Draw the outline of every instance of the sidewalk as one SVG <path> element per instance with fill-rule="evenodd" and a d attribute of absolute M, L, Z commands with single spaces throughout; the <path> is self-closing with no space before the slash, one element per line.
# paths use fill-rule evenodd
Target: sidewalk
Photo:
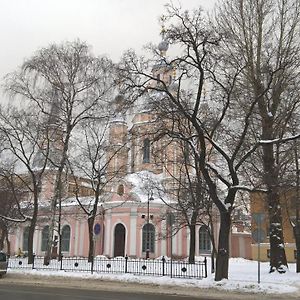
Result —
<path fill-rule="evenodd" d="M 233 290 L 222 290 L 222 282 L 217 283 L 215 287 L 206 288 L 201 286 L 196 286 L 181 279 L 161 280 L 158 281 L 150 277 L 140 277 L 129 275 L 115 275 L 115 276 L 83 274 L 79 277 L 72 273 L 60 272 L 56 274 L 47 272 L 37 271 L 20 272 L 15 270 L 9 270 L 8 274 L 0 280 L 0 285 L 11 284 L 38 286 L 47 286 L 60 287 L 75 288 L 93 290 L 117 290 L 123 292 L 135 292 L 192 296 L 196 297 L 202 295 L 206 295 L 207 299 L 230 299 L 235 300 L 239 299 L 248 300 L 261 300 L 300 299 L 300 282 L 298 286 L 298 290 L 292 293 L 278 294 L 272 294 L 244 292 Z"/>

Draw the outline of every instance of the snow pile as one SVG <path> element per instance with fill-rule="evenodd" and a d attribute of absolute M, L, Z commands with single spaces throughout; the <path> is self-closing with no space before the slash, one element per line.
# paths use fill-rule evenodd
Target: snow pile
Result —
<path fill-rule="evenodd" d="M 288 293 L 299 293 L 300 283 L 300 274 L 295 273 L 295 264 L 290 264 L 290 269 L 284 274 L 273 273 L 269 274 L 269 263 L 261 263 L 261 283 L 257 284 L 257 262 L 243 259 L 231 259 L 230 261 L 229 280 L 223 280 L 219 282 L 214 282 L 214 275 L 209 273 L 207 278 L 201 280 L 195 279 L 181 279 L 165 277 L 138 276 L 130 274 L 103 274 L 95 273 L 93 274 L 80 272 L 48 271 L 27 270 L 17 269 L 9 269 L 8 272 L 13 273 L 18 273 L 34 275 L 70 277 L 88 279 L 98 279 L 110 281 L 130 282 L 134 283 L 177 286 L 199 288 L 212 288 L 220 290 L 253 293 L 283 294 Z M 210 267 L 210 263 L 208 259 L 208 267 Z"/>

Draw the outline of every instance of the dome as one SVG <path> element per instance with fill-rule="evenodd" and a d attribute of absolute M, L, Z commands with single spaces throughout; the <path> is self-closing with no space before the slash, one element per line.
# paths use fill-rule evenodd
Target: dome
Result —
<path fill-rule="evenodd" d="M 122 103 L 125 99 L 123 94 L 119 94 L 114 98 L 116 99 L 114 99 L 116 103 Z"/>
<path fill-rule="evenodd" d="M 161 52 L 165 52 L 167 51 L 169 47 L 169 43 L 165 40 L 163 40 L 159 43 L 158 48 L 158 50 Z"/>

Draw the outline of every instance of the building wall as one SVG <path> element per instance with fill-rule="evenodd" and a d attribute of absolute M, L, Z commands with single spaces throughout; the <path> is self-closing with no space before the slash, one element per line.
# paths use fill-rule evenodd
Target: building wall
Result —
<path fill-rule="evenodd" d="M 258 251 L 262 261 L 269 261 L 268 253 L 270 248 L 269 241 L 269 222 L 267 205 L 263 195 L 264 194 L 256 193 L 251 195 L 250 201 L 251 207 L 251 213 L 252 217 L 251 226 L 252 233 L 258 229 L 258 225 L 255 221 L 253 217 L 255 213 L 260 213 L 264 214 L 264 219 L 261 225 L 262 230 L 265 232 L 265 238 L 260 245 L 254 240 L 252 239 L 251 249 L 252 253 L 252 258 L 256 260 L 258 259 Z M 293 216 L 295 213 L 291 207 L 291 200 L 294 194 L 289 192 L 289 193 L 281 195 L 282 217 L 283 222 L 282 223 L 283 233 L 285 244 L 285 249 L 288 262 L 295 262 L 295 252 L 296 248 L 295 243 L 292 227 L 290 223 L 290 216 Z"/>

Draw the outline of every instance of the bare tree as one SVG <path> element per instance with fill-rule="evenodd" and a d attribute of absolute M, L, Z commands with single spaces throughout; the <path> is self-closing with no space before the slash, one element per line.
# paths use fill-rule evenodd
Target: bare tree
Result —
<path fill-rule="evenodd" d="M 120 144 L 115 146 L 109 145 L 108 139 L 109 127 L 110 123 L 109 113 L 107 113 L 107 118 L 100 120 L 90 120 L 82 125 L 77 132 L 77 136 L 81 136 L 80 142 L 75 140 L 73 147 L 75 155 L 70 156 L 69 163 L 69 167 L 76 186 L 75 196 L 80 207 L 87 217 L 89 237 L 89 249 L 88 260 L 91 262 L 94 256 L 94 223 L 97 216 L 105 214 L 105 209 L 102 204 L 105 203 L 108 193 L 109 185 L 114 178 L 124 173 L 124 168 L 127 169 L 127 165 L 122 166 L 118 169 L 113 171 L 109 167 L 114 158 L 126 151 L 127 139 Z M 82 197 L 80 190 L 80 177 L 84 178 L 91 189 L 92 193 L 87 197 Z M 112 150 L 108 151 L 109 147 Z"/>
<path fill-rule="evenodd" d="M 300 10 L 299 1 L 275 0 L 261 0 L 257 1 L 243 0 L 230 1 L 225 0 L 220 3 L 216 18 L 219 29 L 228 37 L 228 42 L 225 48 L 231 59 L 227 61 L 228 65 L 233 64 L 239 65 L 244 68 L 239 83 L 239 90 L 241 94 L 247 95 L 245 104 L 257 98 L 257 107 L 256 114 L 253 120 L 254 127 L 253 134 L 257 140 L 265 140 L 261 145 L 262 149 L 260 159 L 263 172 L 262 180 L 268 191 L 265 198 L 267 202 L 270 228 L 270 272 L 277 270 L 284 273 L 282 266 L 286 266 L 287 262 L 284 247 L 284 240 L 282 228 L 282 219 L 280 199 L 280 173 L 281 161 L 283 156 L 280 150 L 279 142 L 284 140 L 286 126 L 290 121 L 292 112 L 299 106 L 299 93 L 295 88 L 299 83 L 299 54 Z"/>
<path fill-rule="evenodd" d="M 293 231 L 295 241 L 296 251 L 296 272 L 299 273 L 300 271 L 300 165 L 299 167 L 300 161 L 299 152 L 300 140 L 297 139 L 292 142 L 284 145 L 285 147 L 280 151 L 285 154 L 283 160 L 282 158 L 280 162 L 282 167 L 280 168 L 283 170 L 280 175 L 280 196 L 282 205 L 285 212 L 284 216 L 287 215 L 290 224 Z M 299 112 L 293 114 L 294 123 L 290 124 L 287 129 L 293 137 L 298 129 Z"/>
<path fill-rule="evenodd" d="M 188 227 L 190 236 L 189 243 L 189 263 L 195 263 L 196 239 L 196 226 L 205 224 L 211 237 L 213 248 L 215 251 L 216 247 L 213 233 L 213 205 L 211 201 L 199 166 L 199 162 L 193 148 L 191 148 L 186 140 L 175 138 L 174 127 L 168 128 L 169 122 L 166 122 L 166 118 L 159 118 L 160 120 L 157 125 L 155 141 L 160 145 L 155 148 L 152 154 L 157 164 L 162 166 L 166 175 L 165 181 L 159 186 L 153 184 L 153 189 L 157 189 L 161 199 L 170 209 L 167 213 L 167 220 L 170 213 L 173 217 L 172 223 L 172 232 L 167 232 L 167 239 L 169 234 L 174 235 L 183 228 Z M 182 136 L 191 136 L 190 129 L 187 122 L 183 122 L 179 115 L 176 123 L 181 122 L 175 127 L 180 127 L 181 133 L 185 132 Z M 212 252 L 212 258 L 214 255 L 214 251 Z M 175 124 L 175 115 L 173 121 Z"/>
<path fill-rule="evenodd" d="M 119 67 L 125 88 L 132 89 L 132 97 L 137 97 L 144 93 L 148 96 L 148 105 L 158 113 L 158 119 L 167 119 L 172 130 L 174 138 L 186 141 L 196 157 L 200 172 L 207 186 L 211 200 L 218 210 L 220 219 L 220 228 L 218 240 L 218 248 L 215 279 L 220 280 L 228 277 L 229 247 L 229 237 L 231 225 L 231 217 L 237 192 L 240 189 L 251 191 L 253 187 L 241 186 L 240 169 L 258 145 L 247 145 L 249 133 L 249 120 L 257 102 L 255 98 L 241 113 L 236 109 L 240 104 L 235 102 L 236 96 L 235 86 L 244 66 L 236 65 L 226 66 L 225 61 L 230 58 L 222 52 L 226 41 L 212 29 L 204 17 L 201 9 L 195 11 L 191 14 L 169 5 L 164 19 L 169 24 L 163 32 L 163 40 L 157 49 L 153 47 L 154 59 L 149 60 L 139 57 L 131 50 L 125 54 Z M 172 45 L 176 45 L 182 50 L 179 55 L 170 58 L 166 56 L 168 42 Z M 192 129 L 189 133 L 183 130 L 174 120 L 182 119 Z M 206 82 L 208 93 L 204 94 L 204 82 Z M 152 69 L 153 61 L 158 62 Z M 235 124 L 231 123 L 234 118 Z"/>
<path fill-rule="evenodd" d="M 4 249 L 6 244 L 7 253 L 9 254 L 11 253 L 9 235 L 10 230 L 13 228 L 14 224 L 11 220 L 14 219 L 21 219 L 21 216 L 19 215 L 14 195 L 14 191 L 11 190 L 9 186 L 9 182 L 7 182 L 6 178 L 2 176 L 0 171 L 0 180 L 1 184 L 0 193 L 0 234 L 1 232 L 0 239 L 0 250 Z M 21 193 L 18 193 L 17 197 L 20 199 L 21 197 Z"/>
<path fill-rule="evenodd" d="M 37 171 L 34 161 L 38 153 L 41 148 L 41 144 L 46 145 L 48 140 L 47 131 L 44 126 L 44 118 L 32 107 L 25 109 L 17 109 L 13 107 L 0 109 L 0 130 L 2 138 L 2 146 L 1 156 L 2 160 L 1 171 L 1 176 L 5 181 L 9 187 L 10 194 L 14 196 L 14 200 L 19 214 L 21 218 L 14 218 L 13 221 L 18 222 L 22 222 L 29 221 L 28 252 L 28 262 L 33 264 L 33 239 L 37 221 L 38 208 L 43 175 L 46 168 L 48 159 L 47 150 L 45 150 L 43 160 L 40 160 L 40 167 Z"/>
<path fill-rule="evenodd" d="M 58 151 L 52 157 L 51 162 L 56 171 L 54 194 L 51 200 L 51 209 L 52 219 L 50 225 L 50 230 L 49 239 L 45 263 L 49 262 L 53 240 L 53 232 L 56 225 L 56 219 L 57 207 L 61 201 L 64 193 L 63 180 L 63 174 L 67 163 L 69 144 L 74 128 L 83 121 L 94 117 L 101 118 L 102 114 L 102 109 L 106 104 L 106 96 L 111 87 L 111 63 L 106 57 L 97 58 L 91 52 L 89 46 L 82 42 L 78 41 L 63 43 L 59 45 L 53 44 L 46 48 L 40 50 L 31 58 L 25 61 L 21 68 L 16 72 L 7 76 L 6 85 L 6 90 L 15 96 L 19 96 L 28 103 L 34 103 L 40 110 L 43 114 L 47 115 L 51 119 L 51 123 L 55 125 L 56 138 L 54 142 Z"/>

